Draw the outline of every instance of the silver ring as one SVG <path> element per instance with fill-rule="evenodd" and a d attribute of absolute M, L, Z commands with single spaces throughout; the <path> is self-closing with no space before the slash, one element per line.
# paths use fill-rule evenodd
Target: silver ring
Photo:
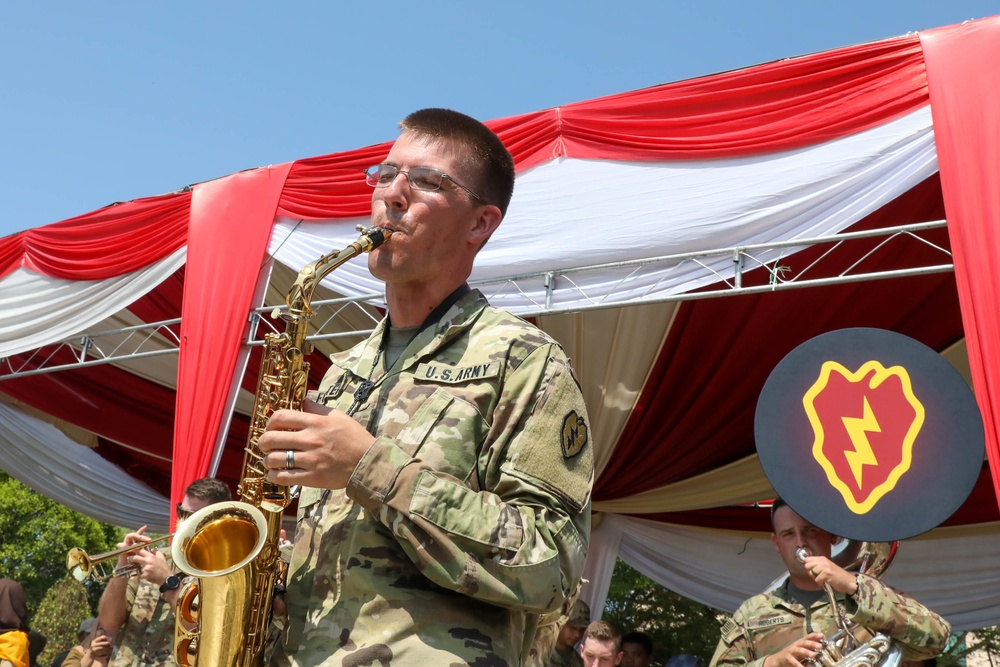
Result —
<path fill-rule="evenodd" d="M 296 467 L 294 458 L 295 452 L 294 450 L 287 450 L 285 457 L 285 469 L 288 470 L 294 469 Z"/>

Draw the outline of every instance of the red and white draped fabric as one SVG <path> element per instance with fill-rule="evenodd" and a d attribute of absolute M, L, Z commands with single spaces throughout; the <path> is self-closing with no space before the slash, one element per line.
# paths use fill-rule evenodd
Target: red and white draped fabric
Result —
<path fill-rule="evenodd" d="M 586 594 L 599 610 L 615 556 L 620 555 L 655 579 L 702 602 L 730 610 L 777 575 L 768 547 L 766 514 L 741 505 L 772 494 L 753 454 L 752 414 L 756 395 L 771 368 L 796 344 L 833 327 L 876 326 L 904 332 L 943 352 L 965 337 L 974 385 L 985 420 L 989 461 L 974 497 L 949 524 L 903 548 L 892 580 L 965 628 L 1000 624 L 1000 586 L 982 585 L 1000 571 L 985 559 L 960 559 L 981 578 L 927 580 L 924 568 L 955 549 L 1000 546 L 995 487 L 1000 486 L 997 294 L 998 206 L 995 194 L 1000 121 L 995 112 L 1000 78 L 983 64 L 998 61 L 1000 18 L 990 19 L 651 88 L 490 122 L 514 155 L 519 175 L 508 217 L 478 258 L 474 276 L 494 304 L 517 312 L 536 313 L 546 297 L 544 272 L 602 265 L 575 276 L 578 290 L 555 291 L 551 307 L 579 315 L 540 315 L 537 322 L 563 342 L 574 361 L 589 404 L 598 468 L 593 507 L 603 517 L 594 534 Z M 272 266 L 299 267 L 356 239 L 355 225 L 367 222 L 371 194 L 360 173 L 387 153 L 386 143 L 228 176 L 181 193 L 134 201 L 0 240 L 0 356 L 34 365 L 30 352 L 88 329 L 181 318 L 171 330 L 181 343 L 176 369 L 151 361 L 122 362 L 0 381 L 0 390 L 16 409 L 0 409 L 0 423 L 30 420 L 32 437 L 0 436 L 0 467 L 10 470 L 46 442 L 52 462 L 86 453 L 117 465 L 96 472 L 101 488 L 64 473 L 58 489 L 47 487 L 47 465 L 20 465 L 16 476 L 70 506 L 115 523 L 166 525 L 170 505 L 193 479 L 212 473 L 229 480 L 238 474 L 247 416 L 232 409 L 247 386 L 246 316 L 263 298 Z M 661 303 L 663 297 L 696 292 L 733 273 L 730 259 L 625 266 L 621 262 L 721 248 L 813 238 L 840 232 L 946 218 L 949 226 L 940 241 L 954 250 L 955 273 L 762 295 Z M 329 275 L 324 284 L 339 295 L 356 296 L 381 293 L 361 259 Z M 809 255 L 787 248 L 761 254 L 761 262 Z M 129 516 L 105 497 L 133 493 Z M 504 277 L 538 273 L 511 290 Z M 46 420 L 84 433 L 48 428 Z"/>

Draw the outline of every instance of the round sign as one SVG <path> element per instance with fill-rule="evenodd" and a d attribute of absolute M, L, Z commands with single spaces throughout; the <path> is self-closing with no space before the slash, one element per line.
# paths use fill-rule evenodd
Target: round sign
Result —
<path fill-rule="evenodd" d="M 760 463 L 774 490 L 802 517 L 830 533 L 855 540 L 886 541 L 906 539 L 930 530 L 949 517 L 969 496 L 979 476 L 984 456 L 984 434 L 981 416 L 970 388 L 960 374 L 938 353 L 912 338 L 882 329 L 856 328 L 829 332 L 808 340 L 790 352 L 772 371 L 759 397 L 755 417 L 755 439 Z"/>

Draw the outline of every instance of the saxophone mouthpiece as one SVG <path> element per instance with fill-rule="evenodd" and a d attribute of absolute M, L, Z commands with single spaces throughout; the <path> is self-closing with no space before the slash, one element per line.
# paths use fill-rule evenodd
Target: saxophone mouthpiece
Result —
<path fill-rule="evenodd" d="M 392 230 L 385 228 L 376 226 L 366 227 L 360 224 L 355 227 L 362 235 L 367 237 L 372 242 L 369 251 L 379 247 L 392 235 Z"/>

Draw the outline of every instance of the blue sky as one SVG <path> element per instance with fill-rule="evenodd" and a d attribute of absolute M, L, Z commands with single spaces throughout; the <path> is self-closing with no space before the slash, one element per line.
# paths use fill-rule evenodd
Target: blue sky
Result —
<path fill-rule="evenodd" d="M 980 0 L 699 1 L 639 0 L 613 2 L 546 0 L 491 2 L 436 0 L 344 2 L 336 0 L 153 2 L 9 2 L 0 23 L 0 156 L 0 236 L 66 219 L 120 201 L 159 194 L 249 168 L 359 147 L 395 138 L 397 120 L 414 109 L 434 105 L 454 108 L 484 120 L 523 113 L 586 99 L 998 14 L 1000 2 Z"/>

